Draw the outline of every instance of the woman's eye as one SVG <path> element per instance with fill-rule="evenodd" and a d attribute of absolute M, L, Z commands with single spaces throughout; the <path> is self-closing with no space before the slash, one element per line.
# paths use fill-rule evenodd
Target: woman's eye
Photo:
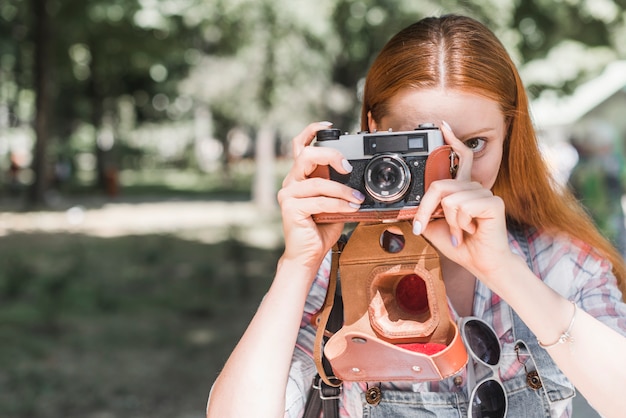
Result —
<path fill-rule="evenodd" d="M 465 145 L 469 148 L 475 153 L 477 153 L 481 151 L 485 148 L 486 144 L 486 140 L 481 138 L 473 138 L 464 142 Z"/>

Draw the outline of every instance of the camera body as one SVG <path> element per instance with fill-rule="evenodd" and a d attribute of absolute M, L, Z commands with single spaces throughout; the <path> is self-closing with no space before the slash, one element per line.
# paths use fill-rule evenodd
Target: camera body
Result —
<path fill-rule="evenodd" d="M 328 178 L 360 191 L 366 196 L 359 212 L 395 210 L 418 206 L 425 191 L 425 183 L 426 161 L 431 152 L 444 144 L 442 133 L 434 124 L 429 123 L 420 125 L 412 131 L 361 133 L 342 135 L 338 129 L 319 130 L 314 146 L 334 148 L 341 152 L 353 167 L 353 172 L 343 175 L 329 167 Z"/>

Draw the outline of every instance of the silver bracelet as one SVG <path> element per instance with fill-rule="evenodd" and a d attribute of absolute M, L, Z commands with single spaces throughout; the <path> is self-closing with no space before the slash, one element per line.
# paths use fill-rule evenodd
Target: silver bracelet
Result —
<path fill-rule="evenodd" d="M 576 317 L 577 312 L 578 310 L 577 306 L 575 302 L 571 302 L 574 307 L 574 313 L 572 317 L 571 321 L 567 329 L 557 340 L 557 341 L 551 344 L 544 344 L 537 338 L 538 345 L 545 349 L 554 347 L 554 346 L 568 342 L 573 343 L 574 339 L 571 334 L 572 330 Z"/>

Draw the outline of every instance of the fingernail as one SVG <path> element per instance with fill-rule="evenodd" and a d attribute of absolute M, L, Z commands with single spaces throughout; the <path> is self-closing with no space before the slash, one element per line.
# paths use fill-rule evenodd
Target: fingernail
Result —
<path fill-rule="evenodd" d="M 365 199 L 365 195 L 361 192 L 358 190 L 353 190 L 352 194 L 353 194 L 354 197 L 361 201 L 363 201 Z"/>
<path fill-rule="evenodd" d="M 349 162 L 348 160 L 344 159 L 341 162 L 344 169 L 349 173 L 351 173 L 353 169 L 353 167 Z"/>
<path fill-rule="evenodd" d="M 416 220 L 415 222 L 414 220 L 412 231 L 414 235 L 420 235 L 422 231 L 422 225 L 420 221 Z"/>
<path fill-rule="evenodd" d="M 454 236 L 451 236 L 451 243 L 453 247 L 457 247 L 458 245 L 458 241 L 456 237 L 456 236 L 452 235 Z"/>
<path fill-rule="evenodd" d="M 326 121 L 323 121 L 319 122 L 319 124 L 327 126 L 332 126 L 333 124 L 332 122 Z"/>
<path fill-rule="evenodd" d="M 441 121 L 443 127 L 448 130 L 451 131 L 452 131 L 452 130 L 449 124 L 444 120 Z"/>
<path fill-rule="evenodd" d="M 359 209 L 361 206 L 361 205 L 357 203 L 349 202 L 349 206 L 355 209 Z"/>

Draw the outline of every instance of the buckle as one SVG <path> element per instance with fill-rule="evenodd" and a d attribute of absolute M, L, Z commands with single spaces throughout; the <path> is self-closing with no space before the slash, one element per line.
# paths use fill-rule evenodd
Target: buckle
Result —
<path fill-rule="evenodd" d="M 458 168 L 458 164 L 457 159 L 458 158 L 457 154 L 453 151 L 451 151 L 449 156 L 450 160 L 450 173 L 453 179 L 454 177 L 455 179 Z"/>
<path fill-rule="evenodd" d="M 335 387 L 327 384 L 317 375 L 314 379 L 312 386 L 312 388 L 319 391 L 319 395 L 320 399 L 325 400 L 337 400 L 341 398 L 342 390 L 342 385 Z M 334 376 L 328 376 L 329 380 L 335 380 L 340 381 Z"/>
<path fill-rule="evenodd" d="M 331 386 L 327 384 L 323 380 L 319 382 L 320 399 L 324 400 L 331 399 L 341 399 L 341 394 L 343 390 L 343 386 L 340 382 L 338 386 Z M 328 379 L 332 381 L 334 380 L 342 382 L 334 376 L 328 376 Z"/>
<path fill-rule="evenodd" d="M 312 384 L 312 388 L 316 390 L 320 390 L 320 384 L 321 378 L 319 374 L 317 374 L 314 378 Z"/>
<path fill-rule="evenodd" d="M 320 399 L 325 400 L 332 400 L 337 399 L 337 400 L 341 398 L 342 390 L 342 385 L 337 387 L 330 386 L 326 384 L 326 383 L 322 381 L 320 387 L 319 393 L 320 395 Z"/>

